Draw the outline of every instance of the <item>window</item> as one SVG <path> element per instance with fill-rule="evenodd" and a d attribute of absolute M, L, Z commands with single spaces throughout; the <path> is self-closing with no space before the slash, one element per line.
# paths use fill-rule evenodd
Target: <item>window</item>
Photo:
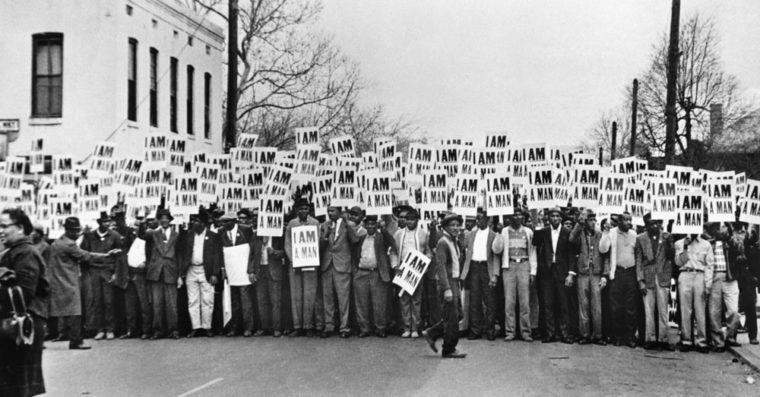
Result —
<path fill-rule="evenodd" d="M 63 33 L 43 33 L 33 35 L 32 86 L 32 117 L 45 118 L 62 117 L 62 83 L 63 51 Z"/>
<path fill-rule="evenodd" d="M 154 127 L 158 127 L 158 54 L 158 50 L 155 48 L 150 48 L 150 119 L 150 125 Z"/>
<path fill-rule="evenodd" d="M 130 5 L 126 5 L 126 11 L 127 15 L 131 16 L 133 13 L 133 7 Z"/>
<path fill-rule="evenodd" d="M 170 130 L 173 132 L 177 132 L 177 89 L 178 67 L 178 60 L 173 57 L 170 60 Z"/>
<path fill-rule="evenodd" d="M 127 104 L 128 108 L 128 120 L 133 121 L 137 121 L 137 50 L 138 44 L 137 40 L 133 38 L 129 38 L 129 43 L 128 47 L 129 51 L 128 58 L 128 100 Z"/>
<path fill-rule="evenodd" d="M 187 98 L 186 103 L 187 107 L 186 114 L 186 119 L 187 135 L 194 135 L 194 125 L 193 121 L 194 116 L 193 101 L 193 91 L 194 67 L 188 64 L 187 69 Z"/>
<path fill-rule="evenodd" d="M 209 73 L 205 73 L 204 76 L 204 139 L 210 139 L 210 125 L 211 123 L 210 116 L 211 84 L 212 78 Z"/>
<path fill-rule="evenodd" d="M 188 46 L 193 46 L 193 38 L 192 36 L 188 36 Z"/>

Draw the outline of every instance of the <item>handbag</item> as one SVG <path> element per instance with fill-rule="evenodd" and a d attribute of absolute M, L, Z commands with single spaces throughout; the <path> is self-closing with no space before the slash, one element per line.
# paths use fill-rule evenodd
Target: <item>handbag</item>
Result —
<path fill-rule="evenodd" d="M 8 308 L 3 308 L 3 315 L 0 319 L 0 342 L 5 343 L 11 343 L 17 346 L 30 346 L 33 342 L 35 333 L 33 320 L 31 316 L 27 311 L 26 305 L 22 289 L 17 285 L 15 285 L 15 274 L 11 271 L 5 271 L 0 278 L 0 294 L 7 295 L 11 310 L 5 314 Z"/>

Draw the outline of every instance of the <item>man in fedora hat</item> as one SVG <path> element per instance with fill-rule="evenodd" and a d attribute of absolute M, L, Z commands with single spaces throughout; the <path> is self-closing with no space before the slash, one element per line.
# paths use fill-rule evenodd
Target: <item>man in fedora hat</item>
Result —
<path fill-rule="evenodd" d="M 153 340 L 162 338 L 163 321 L 165 317 L 169 336 L 174 339 L 179 339 L 179 334 L 177 326 L 177 289 L 182 286 L 182 280 L 179 276 L 177 250 L 178 232 L 173 229 L 170 224 L 174 218 L 168 209 L 159 208 L 156 212 L 156 218 L 158 222 L 158 227 L 147 231 L 143 224 L 138 231 L 138 236 L 146 240 L 146 244 L 151 246 L 146 272 L 146 278 L 149 284 L 152 301 L 153 325 Z"/>
<path fill-rule="evenodd" d="M 180 261 L 180 276 L 185 277 L 188 297 L 188 311 L 190 316 L 192 328 L 188 338 L 197 336 L 202 329 L 208 338 L 213 336 L 212 328 L 212 316 L 214 305 L 214 287 L 218 281 L 221 270 L 221 263 L 223 256 L 221 242 L 217 234 L 207 229 L 208 215 L 202 207 L 198 214 L 190 215 L 190 230 L 186 231 L 182 237 Z"/>
<path fill-rule="evenodd" d="M 80 293 L 80 264 L 114 257 L 118 252 L 117 248 L 107 253 L 97 253 L 85 251 L 75 243 L 82 231 L 79 219 L 75 217 L 70 217 L 65 219 L 63 226 L 65 231 L 63 235 L 52 243 L 48 264 L 48 272 L 51 291 L 50 316 L 58 318 L 60 334 L 57 340 L 64 340 L 68 337 L 70 349 L 89 349 L 90 347 L 83 344 L 81 321 L 82 311 Z"/>
<path fill-rule="evenodd" d="M 88 279 L 89 285 L 86 303 L 85 330 L 96 331 L 95 340 L 108 339 L 114 339 L 115 320 L 114 315 L 114 287 L 116 279 L 116 269 L 119 258 L 115 255 L 100 257 L 93 257 L 89 262 L 89 275 Z M 85 251 L 97 253 L 121 252 L 122 236 L 115 231 L 111 229 L 112 220 L 106 212 L 102 212 L 97 220 L 98 228 L 84 234 L 80 247 Z"/>
<path fill-rule="evenodd" d="M 252 228 L 248 227 L 241 227 L 237 224 L 238 219 L 235 213 L 226 213 L 220 217 L 221 226 L 218 232 L 223 247 L 231 247 L 245 244 L 249 245 L 249 256 L 246 270 L 251 284 L 243 286 L 231 286 L 231 311 L 232 317 L 229 323 L 229 331 L 226 336 L 231 337 L 239 334 L 239 328 L 243 328 L 242 335 L 247 338 L 254 335 L 253 305 L 254 285 L 257 281 L 254 269 L 255 256 L 260 255 L 261 243 L 256 241 Z"/>

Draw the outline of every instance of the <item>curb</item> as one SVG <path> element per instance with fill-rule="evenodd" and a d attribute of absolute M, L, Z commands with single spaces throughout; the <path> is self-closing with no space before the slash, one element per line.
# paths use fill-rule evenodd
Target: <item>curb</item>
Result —
<path fill-rule="evenodd" d="M 743 363 L 751 368 L 756 372 L 760 372 L 760 357 L 759 357 L 753 353 L 741 348 L 738 349 L 734 347 L 727 347 L 726 351 L 730 352 L 730 353 L 736 357 Z"/>

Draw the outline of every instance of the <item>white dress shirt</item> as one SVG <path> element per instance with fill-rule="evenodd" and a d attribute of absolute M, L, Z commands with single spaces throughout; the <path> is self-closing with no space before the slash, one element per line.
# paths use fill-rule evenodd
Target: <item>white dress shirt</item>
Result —
<path fill-rule="evenodd" d="M 193 252 L 191 261 L 192 265 L 203 265 L 204 243 L 206 235 L 206 231 L 205 227 L 201 234 L 194 234 Z"/>
<path fill-rule="evenodd" d="M 473 243 L 473 251 L 471 259 L 472 261 L 483 262 L 487 261 L 487 254 L 488 250 L 487 241 L 489 232 L 488 228 L 484 229 L 477 228 L 475 236 Z"/>

